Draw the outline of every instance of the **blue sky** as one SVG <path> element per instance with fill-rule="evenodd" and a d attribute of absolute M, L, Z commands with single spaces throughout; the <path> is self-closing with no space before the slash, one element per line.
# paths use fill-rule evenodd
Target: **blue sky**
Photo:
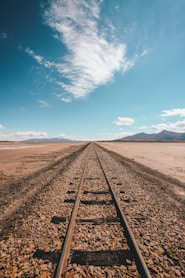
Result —
<path fill-rule="evenodd" d="M 167 130 L 185 133 L 185 0 L 101 0 L 52 0 L 48 1 L 34 0 L 0 0 L 0 140 L 23 140 L 28 138 L 63 137 L 78 140 L 106 140 L 124 137 L 139 132 L 153 133 Z"/>

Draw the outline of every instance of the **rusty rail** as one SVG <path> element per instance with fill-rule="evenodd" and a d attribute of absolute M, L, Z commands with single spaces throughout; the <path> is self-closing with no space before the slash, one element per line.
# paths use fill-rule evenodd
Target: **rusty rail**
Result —
<path fill-rule="evenodd" d="M 133 234 L 127 222 L 125 215 L 124 215 L 116 196 L 115 192 L 112 187 L 101 160 L 97 150 L 95 150 L 97 156 L 106 180 L 108 185 L 115 205 L 122 224 L 124 228 L 126 236 L 127 236 L 128 243 L 134 255 L 137 267 L 140 274 L 142 278 L 151 278 L 151 275 L 145 262 L 137 244 Z M 89 146 L 88 156 L 87 154 L 87 156 L 84 167 L 83 172 L 78 189 L 77 195 L 73 210 L 71 216 L 67 232 L 64 243 L 62 249 L 60 259 L 56 268 L 55 275 L 54 273 L 54 278 L 60 278 L 64 272 L 67 264 L 67 262 L 69 255 L 70 250 L 70 246 L 72 239 L 75 223 L 77 216 L 80 200 L 82 184 L 83 184 L 85 173 L 87 166 L 87 162 L 89 158 L 90 148 Z"/>
<path fill-rule="evenodd" d="M 82 176 L 80 182 L 78 189 L 77 195 L 74 206 L 71 216 L 67 232 L 62 250 L 58 264 L 54 274 L 54 278 L 60 278 L 65 269 L 70 250 L 70 246 L 72 239 L 75 223 L 78 211 L 80 201 L 81 189 L 83 182 L 87 165 L 88 157 L 89 159 L 89 154 L 90 150 L 89 149 L 88 154 L 85 163 Z"/>
<path fill-rule="evenodd" d="M 146 264 L 139 248 L 137 244 L 133 234 L 129 226 L 125 216 L 120 206 L 119 201 L 118 201 L 114 190 L 112 187 L 108 177 L 106 173 L 97 151 L 96 152 L 97 156 L 103 171 L 105 177 L 109 186 L 116 207 L 122 223 L 124 227 L 126 234 L 128 238 L 128 243 L 129 243 L 131 248 L 135 255 L 136 263 L 137 266 L 142 278 L 151 278 L 151 275 L 148 268 Z"/>

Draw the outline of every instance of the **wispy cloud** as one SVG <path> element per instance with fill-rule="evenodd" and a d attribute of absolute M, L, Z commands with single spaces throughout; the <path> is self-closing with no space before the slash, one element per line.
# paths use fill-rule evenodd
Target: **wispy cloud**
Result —
<path fill-rule="evenodd" d="M 54 63 L 49 61 L 40 55 L 36 54 L 32 49 L 28 48 L 25 49 L 25 53 L 26 53 L 30 56 L 38 63 L 41 65 L 45 66 L 46 68 L 57 67 L 57 64 Z"/>
<path fill-rule="evenodd" d="M 1 123 L 0 125 L 0 129 L 4 129 L 5 128 Z"/>
<path fill-rule="evenodd" d="M 181 120 L 183 121 L 178 121 L 174 123 L 163 123 L 155 125 L 152 125 L 152 129 L 156 130 L 157 131 L 167 130 L 177 132 L 185 132 L 185 120 Z"/>
<path fill-rule="evenodd" d="M 118 117 L 116 121 L 114 123 L 119 126 L 125 126 L 132 125 L 134 123 L 134 119 L 133 118 L 123 117 Z"/>
<path fill-rule="evenodd" d="M 50 103 L 49 105 L 46 101 L 42 100 L 38 100 L 38 103 L 40 103 L 41 107 L 50 107 Z"/>
<path fill-rule="evenodd" d="M 28 139 L 39 138 L 47 138 L 48 136 L 49 135 L 45 132 L 41 131 L 17 131 L 19 132 L 11 133 L 0 133 L 0 139 L 2 140 L 6 140 L 19 141 Z"/>
<path fill-rule="evenodd" d="M 84 1 L 79 1 L 71 0 L 67 1 L 61 0 L 51 0 L 49 7 L 44 12 L 44 19 L 46 24 L 52 28 L 54 35 L 60 42 L 66 46 L 67 52 L 64 56 L 59 57 L 58 61 L 49 61 L 37 54 L 29 48 L 24 51 L 28 54 L 40 64 L 46 67 L 54 69 L 59 73 L 60 85 L 65 93 L 71 94 L 75 98 L 83 98 L 85 97 L 98 86 L 102 85 L 113 79 L 114 73 L 117 71 L 127 72 L 134 64 L 134 60 L 129 60 L 126 56 L 126 43 L 120 43 L 116 37 L 115 28 L 110 28 L 110 23 L 103 22 L 103 26 L 100 20 L 101 5 L 101 1 L 96 0 Z M 63 101 L 68 102 L 69 98 L 59 98 Z"/>
<path fill-rule="evenodd" d="M 70 102 L 74 98 L 84 98 L 96 88 L 107 83 L 108 82 L 113 79 L 115 72 L 125 72 L 131 69 L 135 64 L 138 59 L 149 53 L 145 48 L 141 54 L 135 54 L 132 58 L 128 58 L 127 53 L 127 46 L 125 42 L 121 42 L 115 28 L 110 20 L 111 19 L 101 19 L 101 0 L 80 1 L 72 0 L 51 0 L 48 8 L 43 11 L 44 22 L 52 29 L 54 38 L 60 41 L 62 45 L 65 45 L 66 51 L 56 60 L 49 60 L 42 56 L 35 53 L 31 48 L 26 48 L 25 52 L 41 65 L 51 70 L 52 75 L 55 71 L 55 83 L 63 89 L 60 95 L 70 95 L 73 97 L 59 97 L 59 99 L 65 102 Z"/>
<path fill-rule="evenodd" d="M 42 64 L 43 59 L 44 58 L 39 55 L 36 55 L 33 50 L 29 49 L 31 48 L 27 48 L 26 47 L 25 52 L 28 54 L 40 64 Z"/>
<path fill-rule="evenodd" d="M 173 108 L 175 109 L 167 110 L 163 110 L 161 116 L 165 117 L 174 116 L 180 116 L 185 117 L 185 108 Z"/>
<path fill-rule="evenodd" d="M 70 103 L 72 101 L 72 97 L 64 93 L 59 93 L 61 94 L 56 94 L 56 97 L 60 100 L 66 103 Z"/>
<path fill-rule="evenodd" d="M 27 131 L 23 132 L 19 131 L 21 132 L 17 132 L 13 134 L 15 137 L 20 138 L 43 138 L 47 137 L 47 133 L 46 132 L 38 131 Z"/>
<path fill-rule="evenodd" d="M 148 54 L 149 51 L 146 49 L 144 49 L 139 56 L 142 57 Z"/>

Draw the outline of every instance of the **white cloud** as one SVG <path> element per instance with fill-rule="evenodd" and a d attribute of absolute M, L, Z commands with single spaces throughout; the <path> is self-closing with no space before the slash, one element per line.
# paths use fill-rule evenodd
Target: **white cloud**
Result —
<path fill-rule="evenodd" d="M 26 47 L 25 52 L 28 54 L 40 64 L 42 64 L 43 60 L 44 60 L 43 57 L 39 56 L 41 55 L 36 55 L 33 50 L 29 49 L 31 48 L 27 48 Z"/>
<path fill-rule="evenodd" d="M 2 132 L 0 135 L 0 141 L 1 139 L 6 140 L 19 141 L 28 139 L 39 138 L 47 138 L 48 136 L 46 132 L 40 131 L 19 131 L 19 132 L 3 134 Z"/>
<path fill-rule="evenodd" d="M 115 72 L 120 71 L 124 73 L 132 68 L 135 64 L 138 58 L 142 57 L 148 53 L 146 49 L 139 55 L 136 54 L 132 59 L 128 59 L 126 51 L 127 47 L 126 43 L 120 42 L 116 35 L 116 29 L 110 21 L 110 19 L 105 19 L 103 23 L 101 16 L 101 0 L 78 1 L 76 0 L 51 0 L 49 6 L 44 12 L 44 21 L 53 31 L 53 36 L 65 46 L 67 51 L 65 55 L 62 53 L 58 60 L 53 61 L 49 61 L 40 55 L 36 54 L 32 49 L 26 47 L 25 52 L 41 65 L 51 70 L 52 74 L 57 73 L 55 82 L 63 89 L 64 93 L 67 93 L 73 96 L 73 99 L 84 98 L 97 87 L 104 84 L 113 79 Z M 60 100 L 67 102 L 73 101 L 71 98 L 61 97 Z"/>
<path fill-rule="evenodd" d="M 14 133 L 14 137 L 15 136 L 18 138 L 43 138 L 47 137 L 47 133 L 46 132 L 38 131 L 31 131 L 21 132 L 22 131 Z"/>
<path fill-rule="evenodd" d="M 148 54 L 148 50 L 146 49 L 144 49 L 142 53 L 141 51 L 140 57 L 142 57 Z"/>
<path fill-rule="evenodd" d="M 50 107 L 50 106 L 46 101 L 42 100 L 38 100 L 39 104 L 40 102 L 41 107 Z"/>
<path fill-rule="evenodd" d="M 76 98 L 80 98 L 84 97 L 99 85 L 102 85 L 112 79 L 115 72 L 120 70 L 127 71 L 133 66 L 134 61 L 129 61 L 126 57 L 126 44 L 120 43 L 115 40 L 114 42 L 108 39 L 108 35 L 114 31 L 114 27 L 110 29 L 108 24 L 106 30 L 105 26 L 101 28 L 99 19 L 100 15 L 100 1 L 90 0 L 92 1 L 77 1 L 73 0 L 65 1 L 61 0 L 57 1 L 53 0 L 45 13 L 45 21 L 54 31 L 56 36 L 66 47 L 68 51 L 68 55 L 62 57 L 62 63 L 55 63 L 56 68 L 59 73 L 69 81 L 61 86 L 67 92 L 71 94 Z M 113 33 L 111 37 L 116 37 Z"/>
<path fill-rule="evenodd" d="M 123 117 L 118 117 L 116 121 L 114 123 L 119 126 L 126 125 L 126 126 L 131 125 L 134 123 L 134 119 L 133 118 Z"/>
<path fill-rule="evenodd" d="M 167 130 L 177 132 L 185 132 L 185 120 L 181 120 L 183 121 L 178 121 L 174 123 L 163 123 L 155 125 L 152 125 L 152 129 L 156 130 L 157 131 Z"/>
<path fill-rule="evenodd" d="M 5 128 L 1 123 L 0 125 L 0 129 L 4 129 Z"/>
<path fill-rule="evenodd" d="M 26 53 L 39 63 L 41 65 L 45 66 L 47 68 L 55 67 L 55 68 L 59 65 L 53 62 L 51 62 L 47 60 L 43 57 L 41 55 L 37 55 L 32 49 L 28 48 L 25 49 L 25 53 Z"/>
<path fill-rule="evenodd" d="M 60 94 L 56 94 L 56 96 L 59 100 L 64 102 L 69 103 L 72 101 L 72 97 L 68 94 L 68 96 L 66 93 L 62 93 Z M 59 83 L 58 81 L 58 85 L 62 86 L 60 81 Z"/>
<path fill-rule="evenodd" d="M 66 103 L 70 103 L 72 101 L 71 98 L 65 97 L 61 97 L 60 100 Z"/>
<path fill-rule="evenodd" d="M 180 116 L 184 117 L 185 115 L 185 108 L 173 108 L 175 109 L 167 110 L 163 110 L 161 116 L 165 117 L 174 116 Z"/>

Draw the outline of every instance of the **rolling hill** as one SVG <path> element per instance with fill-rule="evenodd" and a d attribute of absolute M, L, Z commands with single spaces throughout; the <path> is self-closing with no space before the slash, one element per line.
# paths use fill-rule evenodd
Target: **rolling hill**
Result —
<path fill-rule="evenodd" d="M 124 137 L 116 140 L 114 141 L 185 141 L 185 133 L 178 133 L 170 131 L 162 130 L 164 131 L 162 131 L 158 133 L 153 134 L 141 133 L 135 134 L 131 136 Z"/>

